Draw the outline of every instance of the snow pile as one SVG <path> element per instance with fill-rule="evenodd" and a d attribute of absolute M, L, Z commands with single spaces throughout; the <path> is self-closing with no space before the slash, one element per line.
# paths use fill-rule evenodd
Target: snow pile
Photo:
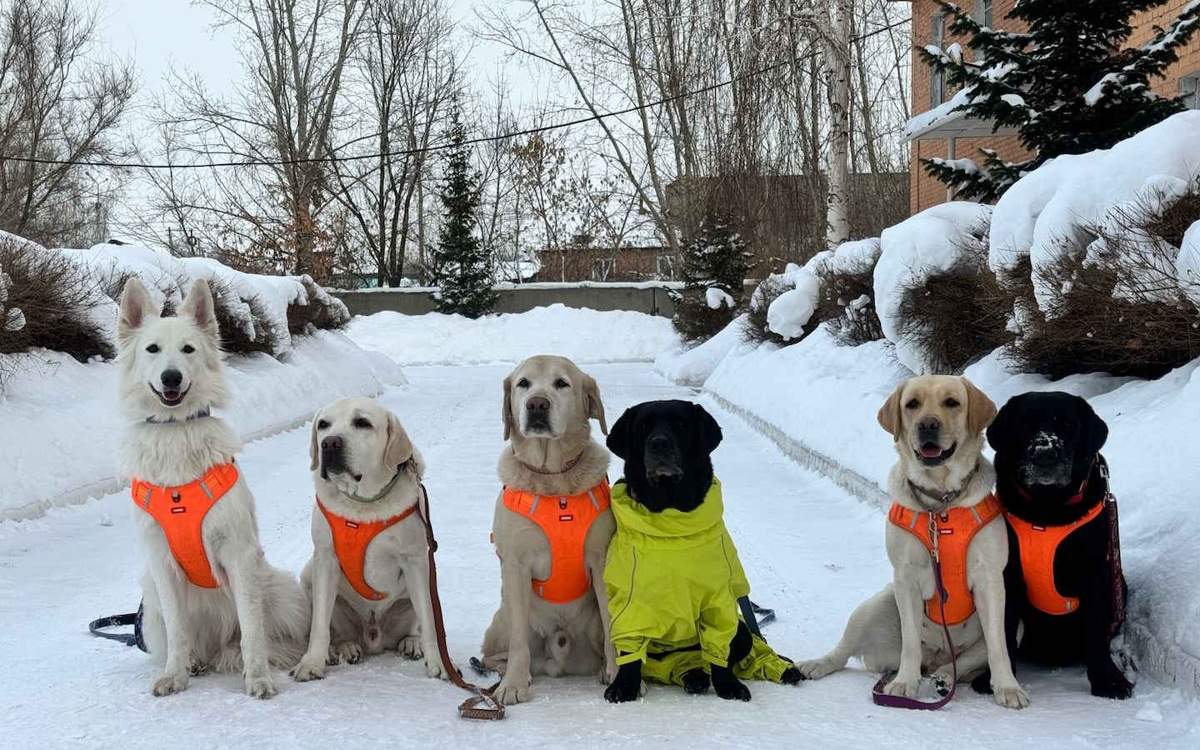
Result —
<path fill-rule="evenodd" d="M 711 309 L 716 310 L 726 307 L 731 309 L 737 306 L 734 300 L 725 290 L 718 287 L 710 287 L 705 290 L 705 297 L 707 306 Z"/>
<path fill-rule="evenodd" d="M 819 303 L 820 281 L 817 275 L 807 267 L 797 269 L 792 273 L 786 275 L 792 288 L 780 295 L 770 304 L 767 314 L 768 327 L 773 332 L 781 336 L 786 340 L 801 338 L 804 334 L 804 328 L 809 322 Z"/>
<path fill-rule="evenodd" d="M 556 304 L 517 314 L 491 315 L 472 320 L 461 316 L 436 313 L 414 316 L 389 311 L 353 319 L 348 328 L 348 335 L 363 348 L 379 351 L 400 364 L 479 364 L 495 362 L 516 362 L 535 354 L 556 354 L 568 357 L 578 363 L 625 361 L 652 361 L 659 353 L 679 347 L 679 338 L 668 318 L 627 311 L 601 311 L 573 308 Z"/>
<path fill-rule="evenodd" d="M 115 450 L 123 425 L 116 404 L 117 365 L 111 361 L 82 364 L 67 355 L 45 350 L 19 356 L 21 365 L 6 384 L 5 398 L 0 401 L 0 421 L 5 435 L 19 435 L 22 439 L 5 441 L 5 471 L 0 474 L 0 519 L 38 517 L 49 507 L 69 504 L 117 490 L 119 484 L 115 464 Z M 364 351 L 339 332 L 320 331 L 312 336 L 299 337 L 284 362 L 264 354 L 227 358 L 228 378 L 233 401 L 221 414 L 245 440 L 272 433 L 306 420 L 317 408 L 341 396 L 376 395 L 386 386 L 403 384 L 404 376 L 395 364 L 375 353 Z"/>
<path fill-rule="evenodd" d="M 1193 223 L 1184 235 L 1176 266 L 1176 276 L 1185 295 L 1200 309 L 1200 221 Z"/>
<path fill-rule="evenodd" d="M 8 332 L 15 332 L 21 330 L 26 324 L 24 313 L 20 308 L 7 306 L 9 291 L 12 281 L 8 274 L 0 270 L 0 330 Z"/>
<path fill-rule="evenodd" d="M 1108 149 L 1055 158 L 1017 181 L 998 201 L 993 212 L 990 233 L 989 265 L 997 272 L 1011 272 L 1027 256 L 1032 268 L 1035 297 L 1042 312 L 1053 311 L 1063 291 L 1042 280 L 1042 270 L 1051 268 L 1064 257 L 1081 257 L 1095 237 L 1091 229 L 1120 204 L 1146 199 L 1176 184 L 1193 184 L 1200 171 L 1200 111 L 1188 111 L 1173 116 Z"/>
<path fill-rule="evenodd" d="M 744 341 L 743 332 L 746 324 L 747 314 L 741 314 L 718 333 L 699 345 L 689 349 L 681 348 L 662 353 L 655 360 L 655 370 L 672 382 L 695 387 L 702 385 L 710 376 L 717 366 L 736 348 L 754 348 Z"/>
<path fill-rule="evenodd" d="M 881 238 L 881 253 L 874 269 L 874 285 L 876 308 L 885 337 L 895 345 L 896 356 L 903 365 L 914 372 L 921 373 L 929 371 L 931 365 L 925 352 L 901 334 L 900 307 L 905 290 L 922 287 L 931 275 L 951 270 L 960 263 L 965 253 L 980 250 L 984 243 L 992 207 L 970 202 L 951 202 L 935 206 L 883 231 Z"/>
<path fill-rule="evenodd" d="M 85 268 L 108 289 L 112 300 L 93 309 L 93 317 L 115 341 L 116 302 L 126 277 L 136 276 L 145 284 L 157 304 L 177 306 L 195 280 L 203 279 L 209 282 L 218 306 L 247 339 L 254 341 L 261 335 L 270 335 L 268 347 L 273 354 L 280 355 L 293 348 L 288 322 L 288 307 L 315 305 L 323 309 L 333 325 L 349 321 L 349 314 L 343 303 L 325 292 L 308 277 L 291 277 L 248 274 L 228 267 L 211 258 L 176 258 L 163 249 L 132 245 L 99 244 L 89 249 L 63 249 L 55 251 L 63 253 L 79 266 Z M 267 326 L 256 325 L 255 315 L 262 315 Z"/>
<path fill-rule="evenodd" d="M 870 238 L 850 241 L 840 244 L 824 265 L 824 269 L 831 274 L 862 274 L 871 271 L 877 263 L 881 252 L 881 238 Z"/>

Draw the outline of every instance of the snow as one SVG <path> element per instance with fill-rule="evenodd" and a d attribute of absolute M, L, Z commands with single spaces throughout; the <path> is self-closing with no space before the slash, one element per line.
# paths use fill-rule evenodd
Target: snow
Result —
<path fill-rule="evenodd" d="M 9 332 L 15 332 L 23 329 L 26 323 L 23 311 L 19 308 L 12 307 L 6 308 L 6 304 L 13 282 L 8 274 L 0 270 L 0 312 L 4 313 L 0 320 L 0 329 Z"/>
<path fill-rule="evenodd" d="M 849 274 L 862 274 L 871 271 L 877 262 L 881 252 L 881 243 L 879 238 L 867 238 L 867 239 L 847 241 L 838 246 L 827 265 L 827 269 L 832 273 Z"/>
<path fill-rule="evenodd" d="M 809 322 L 819 303 L 820 281 L 816 274 L 807 269 L 802 269 L 792 276 L 793 287 L 775 298 L 768 308 L 767 320 L 769 330 L 787 339 L 797 339 L 803 337 L 803 328 Z"/>
<path fill-rule="evenodd" d="M 726 307 L 732 309 L 737 306 L 734 300 L 729 294 L 719 287 L 710 287 L 705 290 L 706 305 L 709 309 L 717 310 Z"/>
<path fill-rule="evenodd" d="M 1200 309 L 1200 219 L 1190 226 L 1184 235 L 1176 265 L 1176 277 L 1179 281 L 1184 292 L 1193 303 Z"/>
<path fill-rule="evenodd" d="M 907 123 L 904 130 L 904 136 L 906 140 L 913 140 L 943 123 L 960 117 L 964 107 L 971 102 L 973 89 L 970 87 L 959 90 L 949 99 L 941 104 L 911 118 Z"/>
<path fill-rule="evenodd" d="M 0 420 L 6 436 L 21 436 L 21 440 L 5 440 L 5 471 L 0 473 L 0 526 L 5 519 L 36 517 L 53 507 L 67 505 L 116 490 L 119 483 L 113 447 L 123 427 L 115 405 L 117 366 L 114 362 L 81 363 L 62 353 L 41 350 L 20 355 L 6 355 L 17 369 L 6 382 L 0 405 Z M 233 402 L 223 413 L 244 439 L 281 430 L 307 419 L 317 408 L 340 396 L 378 394 L 385 386 L 404 383 L 404 376 L 397 366 L 385 358 L 361 349 L 341 333 L 322 331 L 310 336 L 298 337 L 288 356 L 282 361 L 263 354 L 229 357 L 227 363 Z"/>
<path fill-rule="evenodd" d="M 1063 291 L 1044 281 L 1039 271 L 1052 267 L 1060 258 L 1081 256 L 1093 238 L 1087 227 L 1099 221 L 1117 204 L 1133 200 L 1166 183 L 1168 177 L 1192 183 L 1200 173 L 1200 111 L 1188 111 L 1173 116 L 1110 148 L 1085 154 L 1060 156 L 1021 178 L 1002 195 L 994 208 L 990 231 L 989 265 L 996 271 L 1011 271 L 1025 256 L 1029 258 L 1033 273 L 1035 297 L 1041 310 L 1052 311 Z"/>
<path fill-rule="evenodd" d="M 1015 108 L 1018 108 L 1026 106 L 1025 98 L 1017 94 L 1004 94 L 1000 96 L 1000 100 Z"/>
<path fill-rule="evenodd" d="M 693 386 L 700 386 L 706 381 L 721 361 L 725 359 L 734 348 L 748 346 L 744 341 L 743 331 L 748 316 L 744 314 L 737 317 L 734 321 L 708 340 L 689 349 L 682 347 L 664 352 L 656 357 L 654 365 L 656 371 L 672 382 Z"/>
<path fill-rule="evenodd" d="M 499 362 L 515 362 L 536 354 L 560 354 L 580 363 L 603 361 L 651 361 L 661 352 L 678 347 L 679 341 L 669 318 L 628 311 L 598 311 L 555 304 L 516 314 L 491 315 L 472 320 L 460 316 L 433 313 L 413 317 L 390 311 L 353 319 L 348 329 L 349 336 L 364 348 L 378 351 L 402 364 L 477 364 Z"/>
<path fill-rule="evenodd" d="M 992 208 L 986 205 L 959 201 L 937 205 L 883 231 L 881 238 L 882 251 L 874 271 L 874 285 L 876 308 L 885 337 L 894 344 L 897 359 L 911 371 L 919 373 L 929 372 L 932 366 L 929 359 L 919 347 L 900 333 L 900 309 L 904 290 L 921 287 L 930 275 L 952 269 L 961 262 L 966 251 L 982 248 L 980 235 L 985 232 Z"/>

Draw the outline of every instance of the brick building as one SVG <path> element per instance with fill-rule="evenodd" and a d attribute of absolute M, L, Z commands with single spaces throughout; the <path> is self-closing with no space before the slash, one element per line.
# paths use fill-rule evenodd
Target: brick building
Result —
<path fill-rule="evenodd" d="M 914 213 L 953 198 L 946 186 L 925 172 L 919 160 L 933 157 L 948 158 L 977 158 L 980 147 L 993 148 L 1004 160 L 1019 160 L 1029 156 L 1012 130 L 1005 129 L 992 133 L 992 123 L 958 114 L 939 119 L 934 123 L 922 125 L 920 116 L 949 100 L 953 93 L 944 81 L 914 52 L 912 56 L 912 94 L 911 111 L 916 127 L 910 126 L 910 210 Z M 1153 91 L 1164 96 L 1184 95 L 1187 107 L 1200 108 L 1200 38 L 1199 34 L 1178 51 L 1179 60 L 1167 69 L 1164 77 L 1151 80 Z M 902 0 L 911 3 L 913 47 L 919 49 L 931 44 L 942 46 L 957 41 L 966 42 L 949 35 L 950 20 L 935 0 Z M 1134 33 L 1126 44 L 1138 47 L 1151 39 L 1158 27 L 1166 27 L 1190 0 L 1169 0 L 1158 7 L 1134 17 Z M 1022 25 L 1006 16 L 1017 0 L 958 0 L 982 25 L 1019 30 Z"/>

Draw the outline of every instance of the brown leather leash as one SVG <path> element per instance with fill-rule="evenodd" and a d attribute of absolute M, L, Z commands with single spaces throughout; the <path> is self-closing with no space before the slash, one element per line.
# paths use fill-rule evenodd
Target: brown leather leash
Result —
<path fill-rule="evenodd" d="M 461 704 L 458 709 L 460 718 L 480 720 L 501 720 L 505 718 L 505 707 L 496 700 L 492 693 L 495 687 L 485 689 L 464 680 L 462 674 L 452 662 L 447 646 L 442 608 L 438 591 L 435 558 L 437 547 L 429 515 L 428 493 L 422 482 L 421 489 L 424 508 L 418 502 L 416 514 L 426 531 L 431 606 L 434 620 L 436 638 L 441 660 L 450 682 L 474 695 Z"/>

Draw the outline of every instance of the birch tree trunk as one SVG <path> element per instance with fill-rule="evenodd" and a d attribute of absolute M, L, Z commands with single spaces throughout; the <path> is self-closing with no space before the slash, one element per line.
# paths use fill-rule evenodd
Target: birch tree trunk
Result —
<path fill-rule="evenodd" d="M 828 76 L 827 88 L 829 109 L 829 151 L 827 173 L 826 218 L 826 245 L 829 250 L 849 239 L 849 179 L 848 154 L 850 135 L 850 93 L 851 63 L 849 29 L 853 5 L 851 0 L 833 0 L 826 7 L 821 31 L 826 71 Z"/>

